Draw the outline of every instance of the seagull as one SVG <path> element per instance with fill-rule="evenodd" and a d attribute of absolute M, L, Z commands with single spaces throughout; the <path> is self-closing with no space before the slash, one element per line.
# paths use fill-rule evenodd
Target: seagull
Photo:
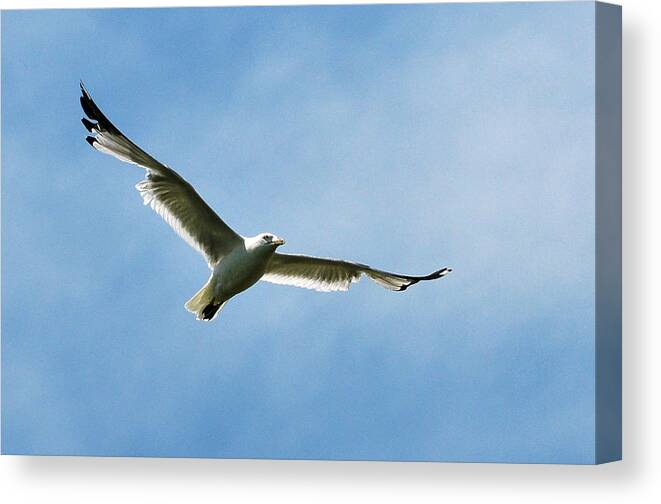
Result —
<path fill-rule="evenodd" d="M 142 197 L 145 205 L 149 205 L 176 233 L 203 256 L 212 272 L 206 284 L 185 304 L 185 308 L 196 316 L 197 320 L 212 321 L 231 298 L 251 287 L 259 280 L 320 291 L 345 291 L 363 275 L 385 288 L 394 291 L 404 291 L 414 284 L 443 277 L 452 270 L 446 267 L 425 276 L 402 275 L 372 268 L 364 264 L 335 259 L 279 253 L 277 249 L 286 241 L 272 233 L 261 233 L 252 237 L 244 237 L 234 231 L 211 209 L 190 184 L 175 171 L 157 160 L 135 144 L 114 126 L 99 108 L 81 82 L 80 102 L 86 117 L 82 118 L 82 123 L 91 134 L 85 140 L 96 150 L 140 167 L 146 171 L 146 177 L 135 186 Z"/>

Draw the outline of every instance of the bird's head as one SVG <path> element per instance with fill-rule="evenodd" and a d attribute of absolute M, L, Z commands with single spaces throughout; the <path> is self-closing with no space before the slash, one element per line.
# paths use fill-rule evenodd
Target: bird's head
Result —
<path fill-rule="evenodd" d="M 261 233 L 255 237 L 256 243 L 259 247 L 267 247 L 275 249 L 285 243 L 285 240 L 271 233 Z"/>

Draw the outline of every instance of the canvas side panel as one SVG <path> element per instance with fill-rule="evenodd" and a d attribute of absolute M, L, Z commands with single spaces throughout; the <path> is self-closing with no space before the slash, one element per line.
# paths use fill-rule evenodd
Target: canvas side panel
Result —
<path fill-rule="evenodd" d="M 622 172 L 622 126 L 621 27 L 621 7 L 608 4 L 596 3 L 596 187 L 596 413 L 596 445 L 595 462 L 600 463 L 620 460 L 622 455 L 622 289 Z"/>

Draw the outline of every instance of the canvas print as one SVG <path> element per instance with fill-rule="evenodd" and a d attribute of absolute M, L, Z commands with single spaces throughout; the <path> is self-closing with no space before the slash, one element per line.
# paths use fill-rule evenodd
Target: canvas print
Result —
<path fill-rule="evenodd" d="M 620 8 L 593 2 L 2 11 L 2 454 L 591 464 L 621 459 L 621 97 Z"/>

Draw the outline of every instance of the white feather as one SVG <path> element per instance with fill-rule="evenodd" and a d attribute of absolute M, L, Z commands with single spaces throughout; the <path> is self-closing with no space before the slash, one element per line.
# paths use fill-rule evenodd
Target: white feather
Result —
<path fill-rule="evenodd" d="M 172 169 L 161 163 L 141 149 L 125 136 L 103 115 L 84 88 L 81 101 L 88 116 L 98 122 L 85 124 L 95 136 L 90 137 L 92 146 L 100 152 L 111 155 L 125 162 L 137 165 L 146 170 L 146 178 L 135 186 L 143 199 L 144 204 L 148 205 L 190 245 L 204 256 L 210 267 L 214 266 L 236 246 L 243 243 L 243 238 L 236 233 L 207 205 L 190 184 Z"/>
<path fill-rule="evenodd" d="M 287 285 L 326 292 L 333 291 L 347 291 L 351 284 L 357 282 L 363 274 L 367 276 L 381 286 L 390 290 L 401 291 L 422 280 L 429 280 L 442 277 L 451 271 L 448 267 L 426 276 L 413 276 L 397 274 L 375 269 L 363 264 L 355 263 L 341 260 L 308 256 L 274 253 L 261 280 L 276 284 Z"/>

